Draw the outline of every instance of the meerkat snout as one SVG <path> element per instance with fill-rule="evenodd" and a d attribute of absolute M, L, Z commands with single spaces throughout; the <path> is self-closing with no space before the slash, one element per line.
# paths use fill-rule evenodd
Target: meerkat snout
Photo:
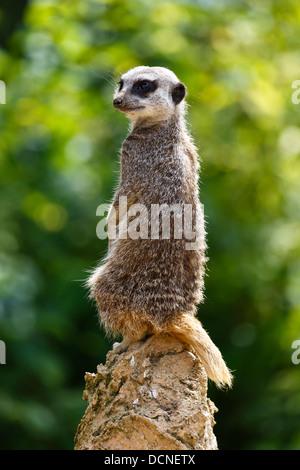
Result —
<path fill-rule="evenodd" d="M 115 98 L 113 101 L 113 103 L 114 107 L 118 108 L 122 106 L 123 106 L 124 102 L 123 98 Z"/>

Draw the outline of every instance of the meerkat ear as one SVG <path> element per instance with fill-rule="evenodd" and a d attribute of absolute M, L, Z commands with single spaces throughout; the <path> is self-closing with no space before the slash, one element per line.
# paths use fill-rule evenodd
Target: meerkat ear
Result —
<path fill-rule="evenodd" d="M 180 103 L 184 98 L 186 94 L 186 88 L 184 84 L 183 83 L 179 83 L 173 88 L 172 93 L 172 98 L 174 102 L 176 105 Z"/>

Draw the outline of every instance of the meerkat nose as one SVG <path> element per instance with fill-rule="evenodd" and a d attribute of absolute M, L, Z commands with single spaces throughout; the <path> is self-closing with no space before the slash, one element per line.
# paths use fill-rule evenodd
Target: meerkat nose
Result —
<path fill-rule="evenodd" d="M 124 101 L 123 98 L 115 98 L 113 101 L 113 106 L 117 108 L 122 106 L 124 105 Z"/>

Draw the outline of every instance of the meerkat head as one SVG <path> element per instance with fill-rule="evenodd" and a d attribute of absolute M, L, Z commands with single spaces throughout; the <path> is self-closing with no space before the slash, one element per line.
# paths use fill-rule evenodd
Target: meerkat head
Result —
<path fill-rule="evenodd" d="M 132 69 L 122 75 L 121 79 L 118 84 L 118 88 L 115 93 L 113 103 L 114 107 L 128 116 L 134 124 L 143 121 L 148 121 L 155 123 L 168 120 L 172 116 L 182 114 L 184 110 L 184 98 L 186 94 L 186 89 L 183 83 L 181 83 L 173 72 L 163 67 L 149 67 L 141 66 Z"/>

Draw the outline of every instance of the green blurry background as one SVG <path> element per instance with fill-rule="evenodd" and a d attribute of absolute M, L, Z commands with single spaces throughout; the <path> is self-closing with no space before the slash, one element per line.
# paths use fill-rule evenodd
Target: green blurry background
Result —
<path fill-rule="evenodd" d="M 209 385 L 209 395 L 219 409 L 215 430 L 220 449 L 300 449 L 300 367 L 291 363 L 292 342 L 300 336 L 300 105 L 292 104 L 292 82 L 300 78 L 299 32 L 300 6 L 297 0 L 278 1 L 140 0 L 46 0 L 9 2 L 0 0 L 0 79 L 6 83 L 6 104 L 0 105 L 0 296 L 0 339 L 6 343 L 7 365 L 0 365 L 0 445 L 2 449 L 72 449 L 74 434 L 86 407 L 82 399 L 85 371 L 94 372 L 111 345 L 100 330 L 95 309 L 89 300 L 82 281 L 106 250 L 106 242 L 96 238 L 96 206 L 110 200 L 117 182 L 119 150 L 128 129 L 128 120 L 111 107 L 114 84 L 122 72 L 137 65 L 158 65 L 171 68 L 188 87 L 189 123 L 202 160 L 201 200 L 205 205 L 210 260 L 206 286 L 206 299 L 199 316 L 235 373 L 234 389 L 226 394 Z"/>

